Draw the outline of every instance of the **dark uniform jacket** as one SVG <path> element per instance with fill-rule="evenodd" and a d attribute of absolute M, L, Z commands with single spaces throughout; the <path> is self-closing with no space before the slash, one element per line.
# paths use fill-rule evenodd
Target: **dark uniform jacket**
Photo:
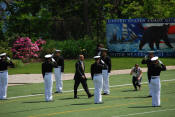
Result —
<path fill-rule="evenodd" d="M 91 65 L 91 76 L 93 80 L 94 74 L 101 74 L 102 73 L 102 69 L 103 69 L 107 66 L 105 64 L 97 63 L 95 61 L 95 63 Z"/>
<path fill-rule="evenodd" d="M 85 77 L 85 65 L 83 61 L 84 67 L 83 69 L 82 66 L 80 59 L 79 61 L 77 61 L 75 65 L 76 71 L 75 70 L 74 80 L 81 79 L 84 74 Z"/>
<path fill-rule="evenodd" d="M 11 61 L 9 62 L 6 60 L 2 60 L 1 58 L 0 63 L 0 71 L 3 71 L 8 69 L 8 65 L 10 67 L 14 67 L 14 65 Z"/>
<path fill-rule="evenodd" d="M 106 66 L 107 64 L 106 68 L 103 69 L 108 69 L 109 74 L 111 70 L 111 60 L 109 56 L 103 57 L 103 55 L 101 59 L 105 62 Z"/>
<path fill-rule="evenodd" d="M 150 60 L 149 58 L 145 60 L 145 59 L 142 60 L 142 64 L 147 64 L 148 70 L 148 72 L 151 72 L 152 68 L 151 70 L 152 64 L 151 58 Z"/>
<path fill-rule="evenodd" d="M 53 70 L 53 67 L 56 67 L 57 65 L 57 63 L 55 62 L 44 61 L 46 62 L 42 63 L 42 74 L 44 79 L 45 73 L 50 72 L 54 71 Z"/>
<path fill-rule="evenodd" d="M 56 69 L 58 65 L 59 66 L 61 66 L 61 72 L 64 72 L 64 58 L 61 56 L 55 56 L 54 58 L 57 63 L 57 66 L 55 67 Z"/>
<path fill-rule="evenodd" d="M 163 71 L 167 70 L 166 69 L 166 66 L 162 64 L 153 64 L 151 68 L 151 72 L 152 70 L 151 75 L 152 76 L 160 76 L 160 72 Z"/>
<path fill-rule="evenodd" d="M 147 72 L 149 83 L 151 79 L 152 67 L 153 64 L 150 58 L 147 59 L 146 60 L 144 59 L 142 60 L 142 64 L 147 64 L 148 70 L 148 72 Z"/>

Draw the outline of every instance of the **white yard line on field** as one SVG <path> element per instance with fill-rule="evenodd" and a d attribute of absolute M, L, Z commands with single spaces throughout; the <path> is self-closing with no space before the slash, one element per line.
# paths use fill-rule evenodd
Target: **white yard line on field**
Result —
<path fill-rule="evenodd" d="M 22 96 L 10 97 L 7 99 L 11 99 L 22 98 L 27 97 L 38 96 L 45 95 L 43 94 L 36 94 L 34 95 L 28 95 Z M 121 85 L 113 85 L 109 87 L 117 87 L 130 86 L 134 84 L 123 84 Z M 168 80 L 161 80 L 161 82 L 168 82 L 175 81 L 175 79 L 172 79 Z M 73 92 L 75 90 L 66 90 L 68 91 L 63 91 L 63 93 Z M 140 83 L 142 84 L 146 84 L 149 82 L 142 82 L 144 83 Z M 77 91 L 81 91 L 85 89 L 80 89 Z M 93 88 L 88 88 L 91 89 L 95 89 Z"/>
<path fill-rule="evenodd" d="M 138 113 L 134 113 L 125 115 L 113 116 L 111 117 L 126 117 L 131 116 L 140 115 L 152 113 L 158 112 L 171 111 L 175 111 L 175 107 L 174 109 L 167 109 L 154 111 L 150 111 Z"/>

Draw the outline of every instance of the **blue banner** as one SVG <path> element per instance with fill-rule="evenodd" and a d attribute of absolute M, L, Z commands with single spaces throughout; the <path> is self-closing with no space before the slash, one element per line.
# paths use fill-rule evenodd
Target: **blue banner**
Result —
<path fill-rule="evenodd" d="M 167 19 L 115 19 L 107 20 L 106 32 L 107 44 L 109 51 L 109 53 L 113 56 L 132 56 L 136 57 L 145 56 L 146 52 L 151 50 L 155 51 L 155 54 L 162 57 L 175 57 L 175 18 L 171 18 Z"/>

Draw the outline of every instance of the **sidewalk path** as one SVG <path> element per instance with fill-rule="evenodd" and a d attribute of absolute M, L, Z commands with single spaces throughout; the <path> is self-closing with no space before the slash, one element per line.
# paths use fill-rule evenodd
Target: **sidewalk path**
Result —
<path fill-rule="evenodd" d="M 42 74 L 17 74 L 15 75 L 9 75 L 8 84 L 8 86 L 21 85 L 33 83 L 39 83 L 43 82 Z M 111 75 L 125 74 L 129 74 L 130 73 L 130 69 L 126 69 L 122 70 L 112 70 L 110 74 Z M 74 76 L 74 73 L 65 73 L 67 74 L 63 74 L 63 80 L 72 80 Z M 175 66 L 167 66 L 167 70 L 170 70 L 175 69 Z M 86 77 L 91 77 L 90 74 L 91 73 L 86 73 Z M 147 71 L 147 68 L 142 68 L 142 71 L 145 72 Z M 55 82 L 54 74 L 53 77 L 53 78 Z"/>

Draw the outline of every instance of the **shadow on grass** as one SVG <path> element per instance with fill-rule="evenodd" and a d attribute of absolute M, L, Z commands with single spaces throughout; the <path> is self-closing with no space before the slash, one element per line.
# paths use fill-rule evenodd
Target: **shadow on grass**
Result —
<path fill-rule="evenodd" d="M 94 103 L 79 103 L 77 104 L 70 104 L 73 105 L 89 105 Z"/>
<path fill-rule="evenodd" d="M 21 85 L 30 84 L 32 83 L 9 83 L 7 84 L 11 84 L 14 85 L 12 84 L 17 85 Z"/>
<path fill-rule="evenodd" d="M 22 102 L 25 103 L 42 103 L 47 101 L 29 101 L 27 102 Z"/>
<path fill-rule="evenodd" d="M 38 92 L 34 93 L 31 94 L 33 95 L 44 95 L 44 93 Z"/>
<path fill-rule="evenodd" d="M 137 97 L 124 97 L 125 99 L 138 98 L 150 98 L 147 96 L 141 96 Z"/>
<path fill-rule="evenodd" d="M 137 92 L 134 90 L 124 90 L 121 92 Z"/>
<path fill-rule="evenodd" d="M 81 95 L 76 95 L 79 96 L 88 96 L 85 94 L 79 94 Z"/>
<path fill-rule="evenodd" d="M 154 108 L 151 106 L 134 106 L 132 107 L 127 107 L 130 108 Z"/>
<path fill-rule="evenodd" d="M 47 111 L 49 109 L 53 109 L 63 107 L 71 106 L 69 103 L 68 105 L 64 105 L 52 106 L 48 107 L 50 106 L 42 107 L 40 107 L 36 108 L 38 107 L 31 109 L 32 108 L 25 109 L 27 108 L 22 108 L 25 110 L 20 109 L 22 110 L 13 111 L 3 112 L 0 111 L 0 114 L 2 117 L 4 113 L 4 115 L 9 114 L 19 113 L 30 112 L 37 111 L 46 110 Z M 28 104 L 37 103 L 43 103 L 41 102 L 46 103 L 54 103 L 54 101 L 49 102 L 43 101 L 32 101 L 30 102 L 22 102 L 25 103 L 30 103 Z"/>
<path fill-rule="evenodd" d="M 75 98 L 72 97 L 70 98 L 62 98 L 57 100 L 71 100 Z"/>
<path fill-rule="evenodd" d="M 47 111 L 49 109 L 53 109 L 61 107 L 64 107 L 62 106 L 54 106 L 52 107 L 44 107 L 31 109 L 26 109 L 17 111 L 7 112 L 4 113 L 4 112 L 1 113 L 0 111 L 0 114 L 4 115 L 2 114 L 12 114 L 17 113 L 30 112 L 36 111 L 45 110 Z M 68 104 L 67 106 L 69 106 Z M 48 102 L 47 101 L 47 103 L 48 103 Z M 65 104 L 65 106 L 66 106 L 66 105 Z"/>
<path fill-rule="evenodd" d="M 56 99 L 59 100 L 77 100 L 82 99 L 86 99 L 88 98 L 81 97 L 77 97 L 79 98 L 75 99 L 72 97 L 68 97 L 70 98 L 66 98 Z"/>

